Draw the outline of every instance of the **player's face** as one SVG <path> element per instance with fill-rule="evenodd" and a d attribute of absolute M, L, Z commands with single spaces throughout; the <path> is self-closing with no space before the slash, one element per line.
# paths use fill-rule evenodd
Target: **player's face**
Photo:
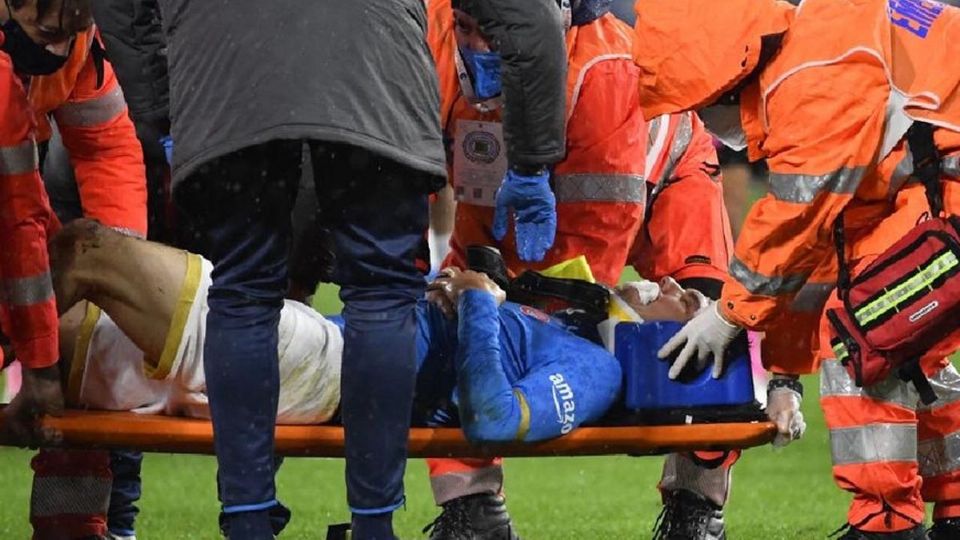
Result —
<path fill-rule="evenodd" d="M 625 287 L 617 289 L 618 294 L 631 306 L 644 321 L 670 321 L 685 322 L 691 319 L 707 302 L 706 298 L 700 292 L 693 289 L 683 289 L 673 278 L 667 277 L 661 280 L 659 284 L 660 290 L 659 296 L 651 302 L 645 303 L 640 302 L 638 294 L 634 288 Z"/>

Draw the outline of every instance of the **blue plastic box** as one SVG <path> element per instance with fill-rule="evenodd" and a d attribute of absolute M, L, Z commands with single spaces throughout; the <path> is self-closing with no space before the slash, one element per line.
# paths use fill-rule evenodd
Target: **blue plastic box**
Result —
<path fill-rule="evenodd" d="M 729 361 L 721 378 L 713 379 L 711 374 L 712 360 L 704 371 L 687 380 L 669 380 L 668 375 L 670 363 L 657 358 L 657 352 L 683 325 L 675 322 L 625 323 L 617 324 L 615 331 L 615 355 L 621 364 L 624 377 L 624 398 L 626 407 L 633 411 L 745 405 L 753 403 L 755 399 L 752 370 L 746 346 L 730 348 L 743 351 Z"/>

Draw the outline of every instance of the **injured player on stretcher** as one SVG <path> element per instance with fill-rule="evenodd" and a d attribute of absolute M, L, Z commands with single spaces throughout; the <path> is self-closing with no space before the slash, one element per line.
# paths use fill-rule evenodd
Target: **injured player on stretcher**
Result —
<path fill-rule="evenodd" d="M 74 407 L 208 418 L 203 356 L 204 339 L 216 339 L 205 331 L 211 264 L 199 256 L 118 233 L 87 219 L 68 224 L 50 244 L 50 257 L 61 320 L 61 353 L 68 403 Z M 414 419 L 417 425 L 462 427 L 468 439 L 476 442 L 537 441 L 565 434 L 581 424 L 597 421 L 615 402 L 622 388 L 620 363 L 606 349 L 575 334 L 560 321 L 529 307 L 504 301 L 503 291 L 483 273 L 447 269 L 429 288 L 428 298 L 417 305 L 417 349 L 418 367 Z M 343 344 L 342 327 L 303 304 L 287 300 L 280 313 L 278 346 L 280 382 L 278 424 L 315 424 L 334 421 L 340 398 L 339 383 Z M 697 291 L 684 290 L 669 278 L 662 284 L 627 285 L 618 292 L 644 320 L 688 320 L 707 302 Z"/>

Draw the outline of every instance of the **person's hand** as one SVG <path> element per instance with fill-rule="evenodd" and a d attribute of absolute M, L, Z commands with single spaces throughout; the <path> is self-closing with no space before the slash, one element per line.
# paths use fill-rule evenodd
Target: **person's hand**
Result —
<path fill-rule="evenodd" d="M 554 243 L 557 225 L 556 198 L 549 185 L 549 172 L 545 169 L 540 173 L 530 176 L 523 176 L 510 169 L 496 195 L 496 204 L 492 233 L 499 242 L 507 233 L 509 214 L 514 213 L 516 245 L 519 258 L 524 261 L 541 261 Z"/>
<path fill-rule="evenodd" d="M 55 445 L 61 442 L 62 434 L 56 430 L 41 427 L 40 418 L 45 415 L 58 416 L 63 415 L 64 401 L 58 367 L 55 365 L 47 368 L 35 369 L 24 369 L 21 389 L 14 399 L 3 411 L 3 428 L 7 439 L 17 445 L 34 447 L 42 445 Z"/>
<path fill-rule="evenodd" d="M 464 290 L 483 290 L 493 295 L 498 305 L 505 301 L 506 295 L 504 291 L 484 273 L 468 270 L 461 270 L 455 267 L 450 267 L 442 269 L 437 278 L 427 287 L 427 299 L 439 307 L 444 314 L 451 319 L 455 317 L 460 296 Z"/>
<path fill-rule="evenodd" d="M 768 395 L 766 412 L 768 417 L 777 426 L 777 434 L 773 442 L 773 446 L 782 447 L 797 439 L 801 438 L 806 428 L 804 417 L 800 409 L 802 398 L 802 385 L 796 379 L 786 380 L 782 378 L 773 378 L 768 387 Z"/>
<path fill-rule="evenodd" d="M 705 307 L 662 347 L 658 352 L 658 358 L 665 359 L 682 346 L 679 354 L 671 366 L 668 375 L 670 379 L 676 379 L 689 362 L 694 361 L 703 366 L 706 362 L 709 354 L 714 356 L 713 378 L 719 378 L 722 373 L 725 359 L 724 354 L 728 346 L 743 328 L 726 321 L 719 313 L 715 300 Z"/>

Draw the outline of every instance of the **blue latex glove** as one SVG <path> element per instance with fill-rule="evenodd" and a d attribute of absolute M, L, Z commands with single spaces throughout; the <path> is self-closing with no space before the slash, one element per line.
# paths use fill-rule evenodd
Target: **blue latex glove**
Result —
<path fill-rule="evenodd" d="M 497 192 L 492 235 L 499 241 L 505 237 L 508 226 L 508 217 L 511 211 L 514 215 L 517 250 L 518 255 L 522 261 L 541 261 L 554 243 L 557 223 L 556 199 L 549 185 L 549 171 L 535 176 L 522 176 L 510 169 L 507 173 L 502 185 Z"/>
<path fill-rule="evenodd" d="M 173 141 L 172 136 L 169 135 L 162 137 L 159 141 L 162 145 L 164 149 L 166 158 L 168 165 L 172 165 L 173 147 Z"/>

